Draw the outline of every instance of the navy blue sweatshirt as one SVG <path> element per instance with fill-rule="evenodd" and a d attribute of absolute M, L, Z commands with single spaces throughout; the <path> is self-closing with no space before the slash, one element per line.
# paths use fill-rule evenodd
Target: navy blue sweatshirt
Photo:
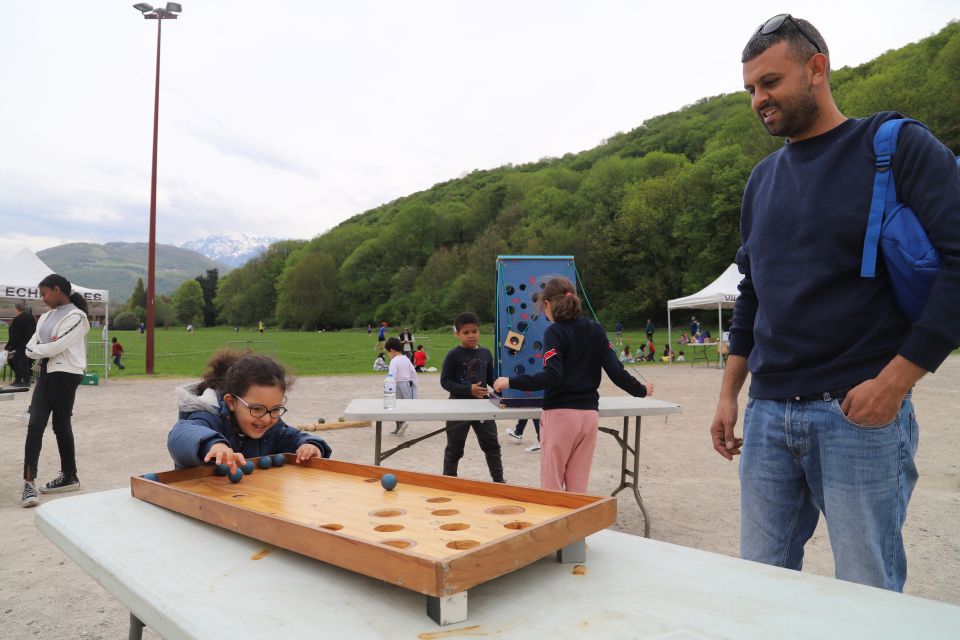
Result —
<path fill-rule="evenodd" d="M 471 385 L 481 382 L 488 386 L 492 386 L 493 380 L 493 360 L 491 352 L 487 348 L 466 349 L 461 346 L 457 346 L 450 350 L 444 360 L 441 371 L 441 386 L 450 393 L 449 398 L 468 399 L 474 398 L 471 392 Z"/>
<path fill-rule="evenodd" d="M 601 326 L 593 321 L 582 316 L 573 321 L 553 323 L 547 329 L 544 335 L 544 364 L 542 372 L 532 375 L 522 375 L 509 378 L 510 388 L 529 391 L 545 389 L 543 409 L 565 408 L 597 411 L 602 368 L 616 385 L 636 397 L 646 397 L 646 387 L 627 372 L 618 358 Z"/>
<path fill-rule="evenodd" d="M 957 345 L 956 319 L 960 317 L 960 179 L 953 154 L 922 127 L 906 124 L 901 131 L 892 167 L 898 198 L 912 207 L 942 257 L 943 266 L 920 320 L 913 326 L 896 310 L 887 273 L 878 259 L 878 277 L 871 279 L 860 277 L 860 265 L 874 179 L 873 138 L 881 123 L 899 114 L 882 113 L 863 119 L 850 119 L 822 136 L 787 144 L 756 165 L 745 189 L 741 219 L 741 245 L 735 261 L 744 275 L 731 324 L 731 354 L 749 357 L 751 397 L 772 399 L 817 393 L 852 386 L 874 377 L 897 354 L 932 372 Z"/>

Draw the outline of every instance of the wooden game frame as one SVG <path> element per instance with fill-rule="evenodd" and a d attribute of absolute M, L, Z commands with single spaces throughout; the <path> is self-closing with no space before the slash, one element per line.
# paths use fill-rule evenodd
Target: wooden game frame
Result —
<path fill-rule="evenodd" d="M 457 492 L 566 508 L 572 511 L 442 559 L 432 558 L 410 549 L 401 549 L 366 541 L 342 533 L 304 524 L 242 506 L 224 503 L 166 484 L 215 474 L 211 466 L 157 473 L 158 481 L 151 481 L 139 476 L 131 478 L 131 492 L 134 497 L 168 509 L 309 557 L 436 598 L 446 598 L 530 564 L 613 524 L 616 519 L 616 498 L 545 490 L 420 473 L 325 459 L 312 459 L 300 465 L 333 472 L 378 479 L 388 472 L 393 473 L 401 483 Z M 287 463 L 295 465 L 295 455 L 286 454 Z"/>

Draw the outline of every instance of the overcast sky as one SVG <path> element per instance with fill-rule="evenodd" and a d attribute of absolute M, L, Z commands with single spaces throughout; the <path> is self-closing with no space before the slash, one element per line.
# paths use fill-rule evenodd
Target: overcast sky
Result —
<path fill-rule="evenodd" d="M 309 238 L 355 214 L 470 171 L 584 150 L 653 116 L 673 111 L 704 97 L 742 90 L 740 49 L 759 24 L 777 12 L 792 11 L 817 25 L 830 46 L 833 68 L 856 65 L 938 31 L 960 14 L 957 0 L 846 2 L 810 0 L 796 7 L 723 2 L 572 1 L 308 1 L 184 0 L 180 19 L 163 21 L 161 68 L 158 203 L 158 242 L 176 244 L 215 233 L 243 232 L 278 237 Z M 129 2 L 4 0 L 0 35 L 0 253 L 24 246 L 36 251 L 65 242 L 146 241 L 148 223 L 157 22 L 144 20 Z"/>

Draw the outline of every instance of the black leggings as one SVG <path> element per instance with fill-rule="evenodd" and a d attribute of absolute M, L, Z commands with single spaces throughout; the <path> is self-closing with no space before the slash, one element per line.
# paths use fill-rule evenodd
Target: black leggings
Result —
<path fill-rule="evenodd" d="M 472 426 L 481 448 L 485 453 L 487 465 L 493 481 L 500 482 L 504 480 L 500 446 L 498 439 L 496 422 L 490 421 L 479 421 L 447 422 L 447 444 L 444 455 L 443 475 L 452 476 L 457 476 L 458 464 L 464 453 L 465 442 Z"/>
<path fill-rule="evenodd" d="M 30 405 L 30 416 L 25 447 L 24 480 L 35 480 L 38 472 L 38 465 L 44 432 L 52 412 L 53 430 L 56 438 L 61 461 L 61 471 L 66 477 L 75 476 L 77 472 L 74 439 L 71 420 L 76 391 L 83 378 L 81 374 L 58 372 L 48 373 L 42 371 L 36 382 Z"/>

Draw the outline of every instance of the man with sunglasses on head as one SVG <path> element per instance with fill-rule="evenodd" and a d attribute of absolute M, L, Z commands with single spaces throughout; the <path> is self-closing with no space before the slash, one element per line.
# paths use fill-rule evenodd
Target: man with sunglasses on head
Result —
<path fill-rule="evenodd" d="M 862 119 L 847 118 L 838 110 L 829 87 L 830 53 L 819 31 L 809 22 L 784 14 L 773 17 L 755 31 L 742 53 L 744 86 L 752 98 L 751 107 L 771 135 L 787 138 L 785 145 L 755 166 L 744 193 L 741 217 L 741 244 L 736 260 L 743 276 L 731 326 L 729 356 L 711 432 L 714 449 L 729 461 L 740 454 L 741 506 L 741 558 L 801 570 L 805 544 L 814 532 L 821 512 L 826 520 L 838 578 L 901 592 L 907 575 L 902 531 L 907 505 L 918 476 L 915 461 L 919 433 L 911 401 L 911 388 L 928 371 L 934 371 L 958 343 L 951 327 L 960 315 L 960 179 L 952 152 L 917 124 L 903 127 L 891 168 L 900 200 L 913 208 L 944 262 L 920 320 L 914 325 L 897 310 L 886 271 L 873 278 L 861 278 L 861 260 L 874 179 L 873 137 L 882 123 L 900 115 L 882 112 Z M 735 436 L 739 394 L 749 370 L 751 380 L 741 439 Z"/>

